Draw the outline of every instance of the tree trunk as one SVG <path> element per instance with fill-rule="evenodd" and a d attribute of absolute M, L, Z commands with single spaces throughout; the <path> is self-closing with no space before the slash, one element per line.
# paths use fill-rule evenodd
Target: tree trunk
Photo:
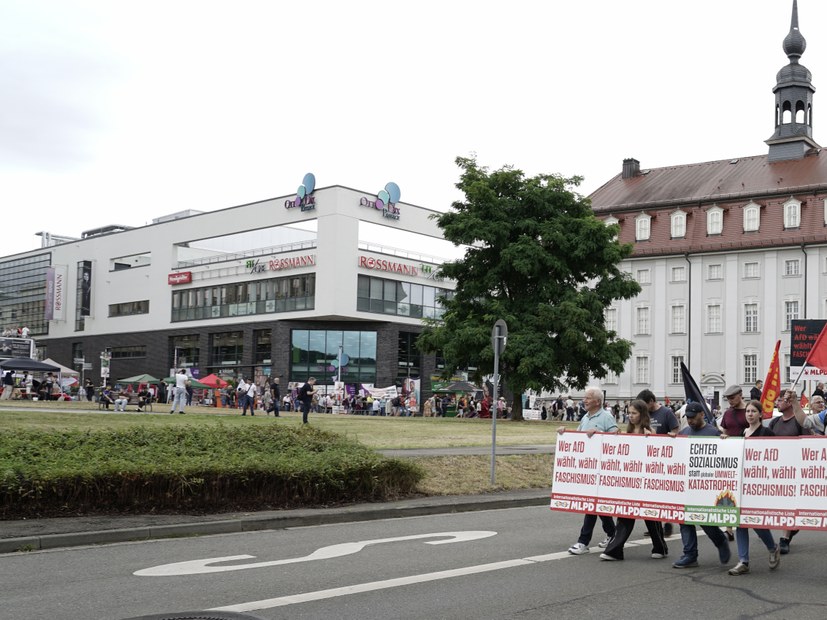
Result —
<path fill-rule="evenodd" d="M 513 400 L 512 411 L 511 419 L 515 421 L 524 421 L 523 413 L 522 390 L 514 390 Z"/>

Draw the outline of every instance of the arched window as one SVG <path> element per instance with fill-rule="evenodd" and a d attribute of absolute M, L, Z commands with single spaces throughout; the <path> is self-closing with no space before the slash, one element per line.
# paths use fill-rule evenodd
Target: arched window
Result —
<path fill-rule="evenodd" d="M 718 235 L 722 233 L 723 223 L 723 210 L 719 207 L 713 207 L 707 211 L 707 235 Z"/>
<path fill-rule="evenodd" d="M 743 229 L 745 232 L 754 231 L 758 231 L 760 228 L 760 206 L 752 202 L 745 206 L 743 214 Z"/>
<path fill-rule="evenodd" d="M 686 213 L 682 211 L 677 211 L 671 214 L 671 238 L 684 238 L 686 235 Z"/>
<path fill-rule="evenodd" d="M 642 241 L 650 239 L 651 229 L 651 216 L 645 214 L 641 214 L 635 218 L 636 241 Z"/>
<path fill-rule="evenodd" d="M 800 227 L 800 212 L 801 202 L 791 197 L 789 200 L 785 202 L 783 206 L 784 222 L 784 229 L 794 229 Z"/>

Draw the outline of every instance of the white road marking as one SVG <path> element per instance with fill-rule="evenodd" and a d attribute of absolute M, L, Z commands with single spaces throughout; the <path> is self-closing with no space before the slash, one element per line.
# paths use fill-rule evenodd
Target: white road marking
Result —
<path fill-rule="evenodd" d="M 242 555 L 208 558 L 161 565 L 133 572 L 135 576 L 177 576 L 234 571 L 275 566 L 334 558 L 356 553 L 368 546 L 380 544 L 431 538 L 441 538 L 445 539 L 428 541 L 424 544 L 436 545 L 472 541 L 496 535 L 495 531 L 459 531 L 455 532 L 443 532 L 343 543 L 323 547 L 306 556 L 278 560 L 216 566 L 214 564 L 253 559 L 257 556 Z"/>
<path fill-rule="evenodd" d="M 409 585 L 506 569 L 543 562 L 576 557 L 564 551 L 553 553 L 472 566 L 359 584 L 267 599 L 213 608 L 208 611 L 222 611 L 242 613 L 296 604 Z M 651 544 L 648 538 L 627 542 L 625 548 Z"/>

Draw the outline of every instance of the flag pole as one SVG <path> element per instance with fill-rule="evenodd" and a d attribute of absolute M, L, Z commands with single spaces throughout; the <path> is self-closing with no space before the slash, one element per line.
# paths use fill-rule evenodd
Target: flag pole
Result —
<path fill-rule="evenodd" d="M 807 366 L 807 363 L 805 362 L 797 376 L 795 380 L 789 389 L 794 390 L 805 370 Z"/>

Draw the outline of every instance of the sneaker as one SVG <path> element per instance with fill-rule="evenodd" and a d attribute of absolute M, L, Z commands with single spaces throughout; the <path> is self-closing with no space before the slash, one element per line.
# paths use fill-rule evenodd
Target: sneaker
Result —
<path fill-rule="evenodd" d="M 787 555 L 790 551 L 790 539 L 782 537 L 779 542 L 780 555 Z"/>
<path fill-rule="evenodd" d="M 780 563 L 780 546 L 777 544 L 774 550 L 770 551 L 769 556 L 769 569 L 773 570 L 777 569 Z"/>
<path fill-rule="evenodd" d="M 651 555 L 652 560 L 653 559 L 665 559 L 667 554 L 661 553 L 657 553 L 653 552 Z"/>
<path fill-rule="evenodd" d="M 621 559 L 616 557 L 609 555 L 605 553 L 601 553 L 599 557 L 601 560 L 608 561 L 618 561 Z"/>
<path fill-rule="evenodd" d="M 568 553 L 575 555 L 582 555 L 590 552 L 589 547 L 579 542 L 574 544 L 568 549 Z"/>
<path fill-rule="evenodd" d="M 718 548 L 720 563 L 725 565 L 729 563 L 731 559 L 731 553 L 730 546 L 727 540 Z"/>
<path fill-rule="evenodd" d="M 673 567 L 681 569 L 683 568 L 698 567 L 698 563 L 696 558 L 692 558 L 684 555 L 680 559 L 673 563 Z"/>
<path fill-rule="evenodd" d="M 598 547 L 602 548 L 606 548 L 610 542 L 612 538 L 607 536 L 604 540 L 599 543 L 598 542 Z"/>
<path fill-rule="evenodd" d="M 737 576 L 747 574 L 751 571 L 748 564 L 740 561 L 737 565 L 728 571 L 728 575 Z"/>

